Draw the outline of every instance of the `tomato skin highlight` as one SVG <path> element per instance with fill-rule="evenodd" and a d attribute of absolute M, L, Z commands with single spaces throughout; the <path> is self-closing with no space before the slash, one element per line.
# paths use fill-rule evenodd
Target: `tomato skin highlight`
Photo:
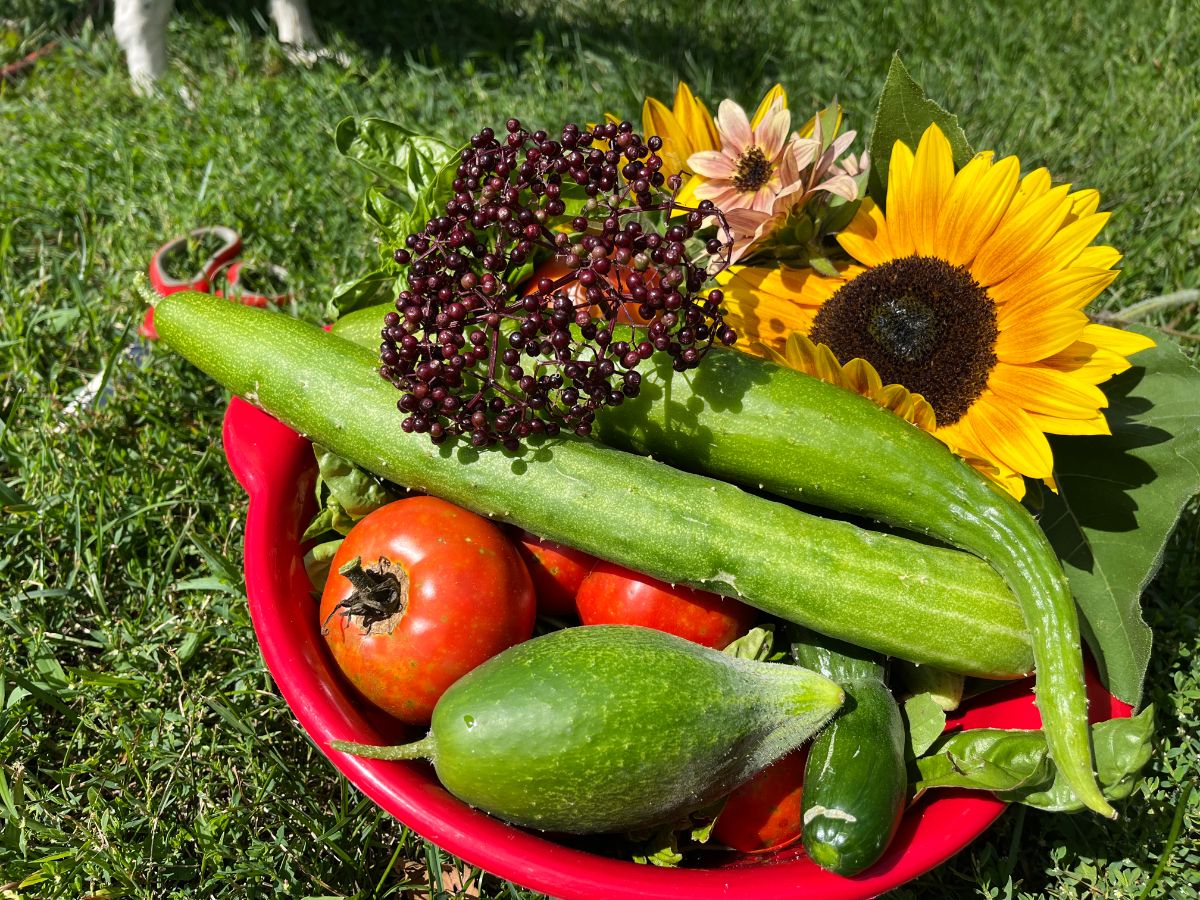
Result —
<path fill-rule="evenodd" d="M 731 793 L 714 823 L 712 837 L 720 843 L 745 853 L 760 853 L 782 848 L 798 839 L 802 833 L 802 794 L 807 748 L 801 748 L 782 757 Z"/>
<path fill-rule="evenodd" d="M 601 561 L 585 579 L 576 596 L 576 604 L 583 625 L 606 624 L 640 625 L 663 631 L 715 649 L 722 649 L 749 629 L 757 619 L 757 611 L 733 599 L 679 585 L 673 586 L 615 564 Z"/>
<path fill-rule="evenodd" d="M 367 700 L 400 720 L 413 725 L 427 725 L 439 696 L 458 678 L 506 648 L 531 637 L 537 608 L 531 580 L 518 552 L 499 527 L 480 516 L 432 496 L 398 500 L 371 513 L 354 526 L 335 555 L 321 600 L 320 617 L 326 642 L 342 673 Z M 407 603 L 401 614 L 364 630 L 362 616 L 348 615 L 337 606 L 354 592 L 353 585 L 337 570 L 357 557 L 368 571 L 383 559 L 400 568 L 407 579 Z"/>
<path fill-rule="evenodd" d="M 598 561 L 595 557 L 573 548 L 567 547 L 522 531 L 516 539 L 516 544 L 532 579 L 539 613 L 554 616 L 572 616 L 576 614 L 576 594 L 583 581 Z"/>

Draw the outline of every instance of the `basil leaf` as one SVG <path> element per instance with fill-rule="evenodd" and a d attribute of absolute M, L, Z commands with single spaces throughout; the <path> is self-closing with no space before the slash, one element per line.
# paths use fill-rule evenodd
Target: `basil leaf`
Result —
<path fill-rule="evenodd" d="M 326 503 L 333 509 L 341 509 L 349 519 L 356 520 L 395 499 L 393 493 L 379 480 L 340 456 L 314 444 L 314 452 L 317 459 L 320 478 L 330 491 L 330 496 Z"/>
<path fill-rule="evenodd" d="M 402 194 L 412 203 L 437 176 L 445 164 L 453 157 L 455 149 L 439 139 L 418 133 L 398 124 L 376 117 L 366 117 L 358 121 L 348 116 L 336 125 L 334 137 L 338 151 L 373 173 Z"/>

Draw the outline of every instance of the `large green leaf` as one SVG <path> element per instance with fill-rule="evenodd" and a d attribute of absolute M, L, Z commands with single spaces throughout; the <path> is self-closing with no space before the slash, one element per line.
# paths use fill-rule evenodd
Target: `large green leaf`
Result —
<path fill-rule="evenodd" d="M 1131 358 L 1134 366 L 1105 385 L 1112 436 L 1053 438 L 1052 444 L 1059 495 L 1047 494 L 1041 524 L 1061 558 L 1082 613 L 1082 628 L 1106 684 L 1122 701 L 1138 704 L 1151 649 L 1151 633 L 1141 616 L 1140 596 L 1160 565 L 1163 548 L 1186 503 L 1200 491 L 1200 374 L 1170 337 L 1153 329 L 1133 325 L 1130 330 L 1152 337 L 1158 345 Z"/>
<path fill-rule="evenodd" d="M 893 58 L 877 108 L 869 147 L 871 164 L 868 193 L 882 207 L 885 201 L 888 172 L 893 146 L 896 141 L 901 141 L 915 151 L 921 137 L 929 125 L 936 123 L 950 142 L 956 167 L 960 168 L 972 158 L 973 152 L 955 115 L 950 114 L 935 102 L 926 97 L 921 87 L 911 77 L 897 53 Z"/>

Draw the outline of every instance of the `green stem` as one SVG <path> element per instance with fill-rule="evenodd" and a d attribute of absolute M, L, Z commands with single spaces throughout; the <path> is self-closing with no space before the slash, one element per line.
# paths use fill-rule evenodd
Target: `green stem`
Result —
<path fill-rule="evenodd" d="M 423 738 L 415 742 L 401 745 L 383 746 L 364 744 L 340 740 L 334 740 L 329 743 L 332 749 L 366 758 L 388 760 L 432 759 L 434 752 L 434 740 L 432 734 L 428 734 Z"/>

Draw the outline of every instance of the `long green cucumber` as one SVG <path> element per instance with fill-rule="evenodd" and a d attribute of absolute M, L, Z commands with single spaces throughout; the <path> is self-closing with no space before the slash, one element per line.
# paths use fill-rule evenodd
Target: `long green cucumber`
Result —
<path fill-rule="evenodd" d="M 899 826 L 908 792 L 904 724 L 896 701 L 884 681 L 884 661 L 861 650 L 800 629 L 789 629 L 791 656 L 798 664 L 843 685 L 848 700 L 831 723 L 813 740 L 806 762 L 802 800 L 802 838 L 808 855 L 824 868 L 844 876 L 856 875 L 876 862 L 885 851 Z"/>
<path fill-rule="evenodd" d="M 667 359 L 658 354 L 638 366 L 643 378 L 640 397 L 597 414 L 595 434 L 602 442 L 666 461 L 672 465 L 765 490 L 782 497 L 858 515 L 933 537 L 975 554 L 990 563 L 1013 590 L 1031 634 L 1038 682 L 1037 701 L 1051 754 L 1060 771 L 1089 808 L 1111 818 L 1117 817 L 1096 783 L 1089 740 L 1080 628 L 1068 581 L 1048 540 L 1028 512 L 932 437 L 862 397 L 814 378 L 736 351 L 714 348 L 696 369 L 675 373 Z M 377 348 L 382 317 L 388 306 L 378 306 L 351 314 L 334 326 L 349 339 Z"/>
<path fill-rule="evenodd" d="M 683 814 L 712 803 L 809 738 L 840 706 L 844 692 L 832 681 L 799 667 L 736 658 L 655 630 L 633 626 L 590 626 L 560 630 L 509 648 L 455 682 L 436 703 L 428 736 L 415 744 L 386 748 L 334 742 L 334 748 L 382 759 L 430 758 L 443 785 L 459 799 L 511 822 L 541 829 L 573 833 L 620 832 L 675 821 Z"/>
<path fill-rule="evenodd" d="M 155 323 L 164 342 L 227 387 L 319 444 L 402 486 L 427 492 L 657 578 L 735 597 L 762 610 L 883 653 L 995 679 L 1028 671 L 1033 660 L 1020 613 L 1000 578 L 985 564 L 967 555 L 817 517 L 745 492 L 734 486 L 575 437 L 561 437 L 512 453 L 495 449 L 478 452 L 460 443 L 435 446 L 426 437 L 402 432 L 394 387 L 379 377 L 375 354 L 310 325 L 279 314 L 216 300 L 206 295 L 179 293 L 158 302 Z"/>

